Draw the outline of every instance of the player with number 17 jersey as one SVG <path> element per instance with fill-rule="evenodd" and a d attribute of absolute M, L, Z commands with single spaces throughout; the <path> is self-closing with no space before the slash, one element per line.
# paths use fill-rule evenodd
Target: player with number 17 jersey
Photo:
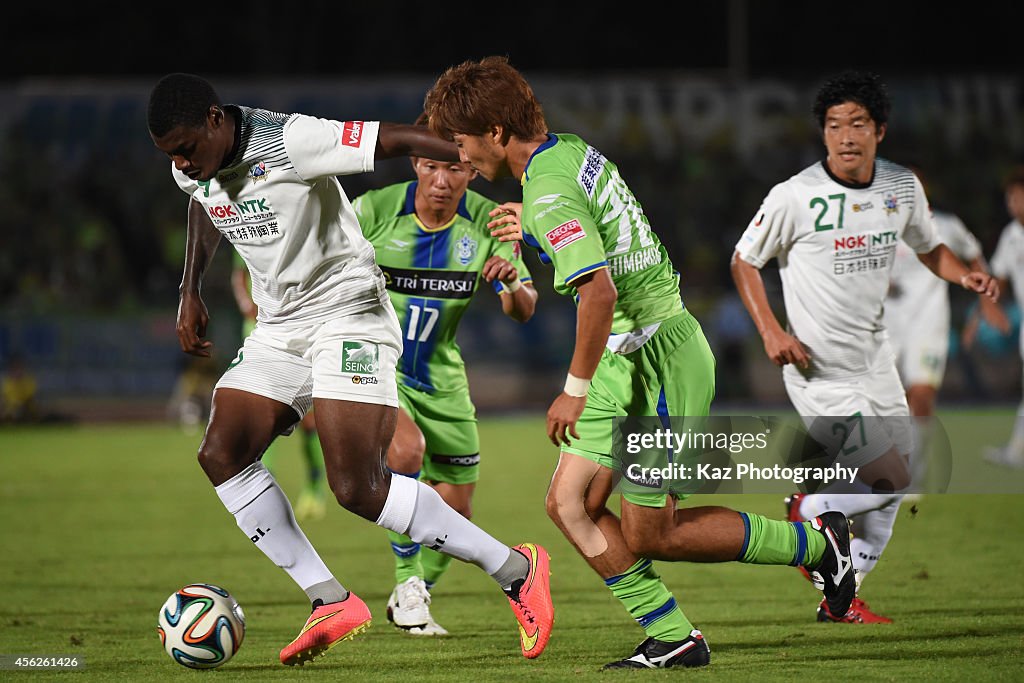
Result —
<path fill-rule="evenodd" d="M 388 292 L 402 327 L 404 349 L 398 368 L 398 381 L 405 386 L 430 394 L 465 395 L 468 406 L 468 383 L 461 351 L 456 340 L 456 329 L 481 281 L 481 271 L 490 256 L 501 256 L 515 266 L 522 283 L 533 281 L 517 243 L 500 242 L 490 236 L 486 226 L 489 212 L 498 204 L 471 190 L 466 191 L 455 215 L 448 224 L 436 229 L 427 228 L 415 214 L 416 180 L 370 191 L 355 199 L 354 206 L 365 236 L 376 249 L 376 260 L 383 272 Z M 502 292 L 505 286 L 496 279 L 492 284 L 496 292 Z"/>

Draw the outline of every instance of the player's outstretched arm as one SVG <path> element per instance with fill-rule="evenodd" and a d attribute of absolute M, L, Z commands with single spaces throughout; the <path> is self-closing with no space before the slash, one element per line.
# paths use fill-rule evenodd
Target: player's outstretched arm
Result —
<path fill-rule="evenodd" d="M 810 361 L 809 352 L 798 339 L 784 331 L 771 309 L 759 269 L 743 260 L 739 253 L 734 252 L 730 265 L 731 274 L 740 296 L 762 338 L 766 354 L 776 365 L 780 366 L 791 363 L 803 369 L 808 368 Z"/>
<path fill-rule="evenodd" d="M 182 350 L 192 355 L 209 357 L 213 342 L 204 339 L 209 319 L 208 311 L 200 295 L 201 281 L 212 260 L 222 236 L 213 224 L 202 205 L 194 200 L 189 200 L 186 254 L 183 276 L 179 291 L 179 304 L 177 316 L 176 329 Z"/>
<path fill-rule="evenodd" d="M 997 280 L 984 271 L 972 271 L 944 244 L 940 243 L 935 249 L 923 254 L 918 254 L 918 259 L 936 275 L 950 282 L 959 284 L 966 289 L 973 291 L 990 299 L 993 303 L 998 301 L 1000 288 Z"/>
<path fill-rule="evenodd" d="M 414 156 L 443 161 L 460 161 L 458 149 L 454 143 L 442 139 L 431 132 L 426 126 L 380 122 L 375 153 L 375 159 L 382 159 L 406 156 Z"/>

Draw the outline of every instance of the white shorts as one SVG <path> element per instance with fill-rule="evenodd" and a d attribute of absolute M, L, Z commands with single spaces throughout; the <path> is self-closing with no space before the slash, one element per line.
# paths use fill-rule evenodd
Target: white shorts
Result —
<path fill-rule="evenodd" d="M 897 351 L 897 364 L 900 376 L 905 387 L 924 385 L 939 389 L 942 383 L 947 363 L 949 344 L 948 329 L 931 331 L 919 330 L 913 334 L 907 334 L 905 339 L 898 340 L 892 339 L 892 345 Z"/>
<path fill-rule="evenodd" d="M 395 406 L 399 406 L 395 373 L 402 348 L 401 329 L 396 315 L 389 301 L 384 305 L 366 312 L 326 321 L 293 325 L 275 324 L 259 324 L 245 340 L 235 359 L 219 380 L 215 388 L 232 388 L 267 397 L 291 406 L 301 419 L 310 408 L 314 397 Z"/>
<path fill-rule="evenodd" d="M 829 445 L 829 452 L 836 455 L 838 464 L 849 467 L 859 467 L 871 462 L 895 446 L 899 454 L 910 455 L 913 447 L 913 429 L 905 393 L 894 363 L 890 362 L 879 365 L 872 373 L 841 380 L 827 380 L 784 377 L 788 395 L 810 434 L 817 442 Z"/>

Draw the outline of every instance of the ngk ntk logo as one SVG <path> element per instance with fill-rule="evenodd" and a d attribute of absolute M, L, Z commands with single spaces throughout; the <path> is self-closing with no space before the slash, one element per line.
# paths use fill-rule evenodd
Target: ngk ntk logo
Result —
<path fill-rule="evenodd" d="M 343 145 L 353 147 L 359 147 L 364 124 L 364 121 L 348 121 L 344 123 L 342 138 L 341 140 Z"/>
<path fill-rule="evenodd" d="M 852 235 L 834 239 L 834 255 L 839 258 L 850 258 L 860 256 L 867 255 L 868 251 L 868 235 Z"/>
<path fill-rule="evenodd" d="M 237 217 L 237 212 L 232 204 L 226 204 L 224 205 L 214 205 L 209 207 L 210 217 L 223 219 Z"/>
<path fill-rule="evenodd" d="M 834 249 L 834 258 L 851 258 L 888 253 L 894 250 L 898 241 L 898 234 L 894 231 L 885 231 L 885 232 L 850 235 L 833 239 Z"/>

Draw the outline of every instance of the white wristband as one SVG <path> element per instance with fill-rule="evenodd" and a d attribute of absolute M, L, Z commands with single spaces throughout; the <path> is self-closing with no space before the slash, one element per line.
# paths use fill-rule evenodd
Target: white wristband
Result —
<path fill-rule="evenodd" d="M 583 397 L 587 395 L 591 384 L 591 379 L 583 379 L 576 377 L 568 372 L 563 391 L 566 394 L 573 397 Z"/>
<path fill-rule="evenodd" d="M 519 290 L 523 286 L 521 281 L 518 277 L 510 283 L 503 283 L 504 287 L 511 293 L 514 293 Z"/>
<path fill-rule="evenodd" d="M 968 278 L 969 274 L 966 274 L 961 277 L 960 281 L 961 285 L 964 289 L 968 289 L 967 283 L 966 282 Z"/>

